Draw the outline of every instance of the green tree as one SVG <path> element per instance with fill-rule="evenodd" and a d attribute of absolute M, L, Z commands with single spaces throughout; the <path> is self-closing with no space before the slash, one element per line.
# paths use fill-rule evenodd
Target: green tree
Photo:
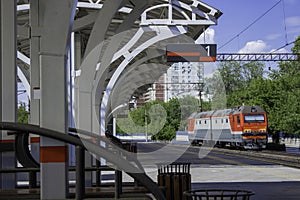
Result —
<path fill-rule="evenodd" d="M 232 62 L 225 62 L 221 63 L 219 68 L 218 69 L 219 75 L 220 75 L 227 93 L 231 93 L 240 90 L 244 87 L 248 85 L 252 79 L 261 78 L 263 77 L 264 71 L 264 67 L 263 63 L 259 62 L 250 62 L 246 63 L 234 61 Z"/>
<path fill-rule="evenodd" d="M 28 119 L 29 113 L 26 109 L 26 107 L 25 103 L 22 103 L 18 108 L 17 112 L 18 122 L 19 123 L 27 124 L 28 123 Z"/>
<path fill-rule="evenodd" d="M 274 105 L 273 110 L 276 111 L 276 115 L 274 112 L 274 121 L 277 125 L 273 127 L 274 131 L 278 131 L 282 130 L 286 133 L 291 134 L 300 135 L 300 100 L 299 102 L 300 96 L 300 61 L 287 61 L 285 62 L 280 62 L 277 70 L 273 70 L 270 76 L 271 80 L 274 82 L 275 86 L 273 89 L 280 91 L 278 98 L 279 101 Z M 300 37 L 298 37 L 292 50 L 293 53 L 298 54 L 300 53 Z"/>
<path fill-rule="evenodd" d="M 176 135 L 176 129 L 169 124 L 167 125 L 165 125 L 161 131 L 157 134 L 153 135 L 151 138 L 152 140 L 169 141 L 173 139 Z"/>
<path fill-rule="evenodd" d="M 186 96 L 186 97 L 179 99 L 178 99 L 180 103 L 180 112 L 181 114 L 179 119 L 181 122 L 178 130 L 183 131 L 185 131 L 188 123 L 188 117 L 193 113 L 199 110 L 199 100 L 192 96 Z"/>
<path fill-rule="evenodd" d="M 227 103 L 228 107 L 240 105 L 243 100 L 246 105 L 260 105 L 265 109 L 268 115 L 268 127 L 271 133 L 276 133 L 280 131 L 283 131 L 288 134 L 293 134 L 300 135 L 300 87 L 300 61 L 287 61 L 285 62 L 280 62 L 277 69 L 272 70 L 269 74 L 268 78 L 263 78 L 263 69 L 261 63 L 247 63 L 240 67 L 237 66 L 237 63 L 224 63 L 219 70 L 225 84 L 227 96 Z M 293 53 L 298 54 L 300 53 L 300 36 L 296 41 L 294 46 L 292 49 Z M 239 80 L 241 84 L 237 84 Z"/>
<path fill-rule="evenodd" d="M 199 109 L 199 100 L 191 96 L 187 96 L 181 99 L 173 98 L 169 102 L 165 103 L 160 101 L 154 101 L 145 103 L 145 104 L 137 109 L 131 111 L 126 114 L 131 119 L 117 119 L 117 133 L 144 133 L 147 131 L 149 135 L 152 135 L 152 140 L 159 140 L 168 141 L 173 139 L 176 135 L 176 130 L 185 130 L 186 128 L 188 118 L 191 114 Z M 204 102 L 203 105 L 207 109 L 209 103 Z"/>

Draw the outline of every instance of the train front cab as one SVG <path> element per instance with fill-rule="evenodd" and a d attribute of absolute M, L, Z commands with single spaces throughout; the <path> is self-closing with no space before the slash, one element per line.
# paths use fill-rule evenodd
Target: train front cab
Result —
<path fill-rule="evenodd" d="M 253 149 L 257 150 L 266 149 L 268 135 L 267 137 L 267 116 L 265 112 L 257 113 L 258 112 L 254 112 L 252 113 L 242 113 L 238 116 L 236 118 L 236 128 L 239 128 L 242 133 L 241 138 L 242 145 L 244 149 Z"/>

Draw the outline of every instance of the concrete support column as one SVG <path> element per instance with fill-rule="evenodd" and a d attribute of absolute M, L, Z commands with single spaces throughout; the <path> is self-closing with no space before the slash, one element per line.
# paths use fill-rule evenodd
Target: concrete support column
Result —
<path fill-rule="evenodd" d="M 36 100 L 35 114 L 32 119 L 42 127 L 61 132 L 63 134 L 67 134 L 68 122 L 68 107 L 67 70 L 68 66 L 67 57 L 69 51 L 71 30 L 72 25 L 76 9 L 77 0 L 33 0 L 30 1 L 31 11 L 31 24 L 32 28 L 31 32 L 32 38 L 31 42 L 32 48 L 32 63 L 35 67 L 33 72 L 35 77 L 32 92 L 38 94 L 34 98 Z M 41 173 L 40 177 L 41 189 L 41 199 L 66 199 L 68 192 L 68 148 L 65 143 L 43 137 L 40 138 L 40 153 Z"/>
<path fill-rule="evenodd" d="M 0 121 L 6 121 L 15 122 L 16 120 L 17 98 L 16 69 L 16 0 L 0 0 L 1 36 L 1 48 L 0 83 L 0 91 L 1 95 L 0 102 Z M 0 155 L 0 168 L 15 168 L 16 163 L 15 156 L 14 152 L 2 152 Z M 16 184 L 16 179 L 15 174 L 0 174 L 0 189 L 14 189 Z M 13 143 L 15 138 L 14 136 L 8 136 L 6 131 L 0 131 L 0 143 Z"/>
<path fill-rule="evenodd" d="M 40 55 L 41 75 L 41 92 L 40 123 L 41 127 L 59 131 L 63 133 L 67 133 L 67 126 L 68 124 L 67 117 L 68 109 L 67 111 L 66 70 L 65 68 L 66 64 L 66 60 L 65 56 L 60 56 L 50 55 L 45 53 L 45 54 Z M 68 149 L 65 143 L 56 141 L 45 137 L 41 137 L 40 150 L 41 176 L 41 199 L 61 199 L 66 198 L 68 187 Z"/>

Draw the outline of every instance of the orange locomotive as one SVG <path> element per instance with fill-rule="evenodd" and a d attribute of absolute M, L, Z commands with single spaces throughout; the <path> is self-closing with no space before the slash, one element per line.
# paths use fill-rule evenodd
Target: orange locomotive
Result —
<path fill-rule="evenodd" d="M 265 111 L 261 107 L 257 106 L 242 106 L 234 108 L 222 110 L 218 110 L 203 112 L 193 113 L 189 118 L 188 133 L 191 144 L 196 145 L 200 145 L 207 141 L 214 141 L 219 146 L 223 147 L 226 145 L 234 146 L 234 147 L 246 149 L 265 149 L 267 142 L 267 116 Z"/>

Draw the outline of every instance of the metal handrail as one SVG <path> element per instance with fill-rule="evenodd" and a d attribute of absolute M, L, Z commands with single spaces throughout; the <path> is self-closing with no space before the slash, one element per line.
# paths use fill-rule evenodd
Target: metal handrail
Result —
<path fill-rule="evenodd" d="M 116 155 L 110 151 L 89 141 L 82 138 L 80 139 L 76 137 L 56 131 L 29 124 L 24 124 L 9 122 L 0 122 L 0 130 L 8 130 L 20 132 L 27 132 L 38 135 L 47 137 L 78 146 L 85 150 L 87 150 L 83 142 L 89 146 L 89 152 L 94 154 L 105 159 L 115 165 L 119 167 L 119 169 L 124 171 L 131 177 L 139 182 L 143 185 L 158 199 L 164 200 L 165 197 L 161 190 L 155 182 L 148 176 L 144 172 L 140 172 L 140 170 L 125 159 Z M 82 186 L 78 182 L 76 187 L 80 188 Z M 132 173 L 135 171 L 140 173 Z M 77 169 L 78 173 L 83 173 L 78 171 Z"/>

